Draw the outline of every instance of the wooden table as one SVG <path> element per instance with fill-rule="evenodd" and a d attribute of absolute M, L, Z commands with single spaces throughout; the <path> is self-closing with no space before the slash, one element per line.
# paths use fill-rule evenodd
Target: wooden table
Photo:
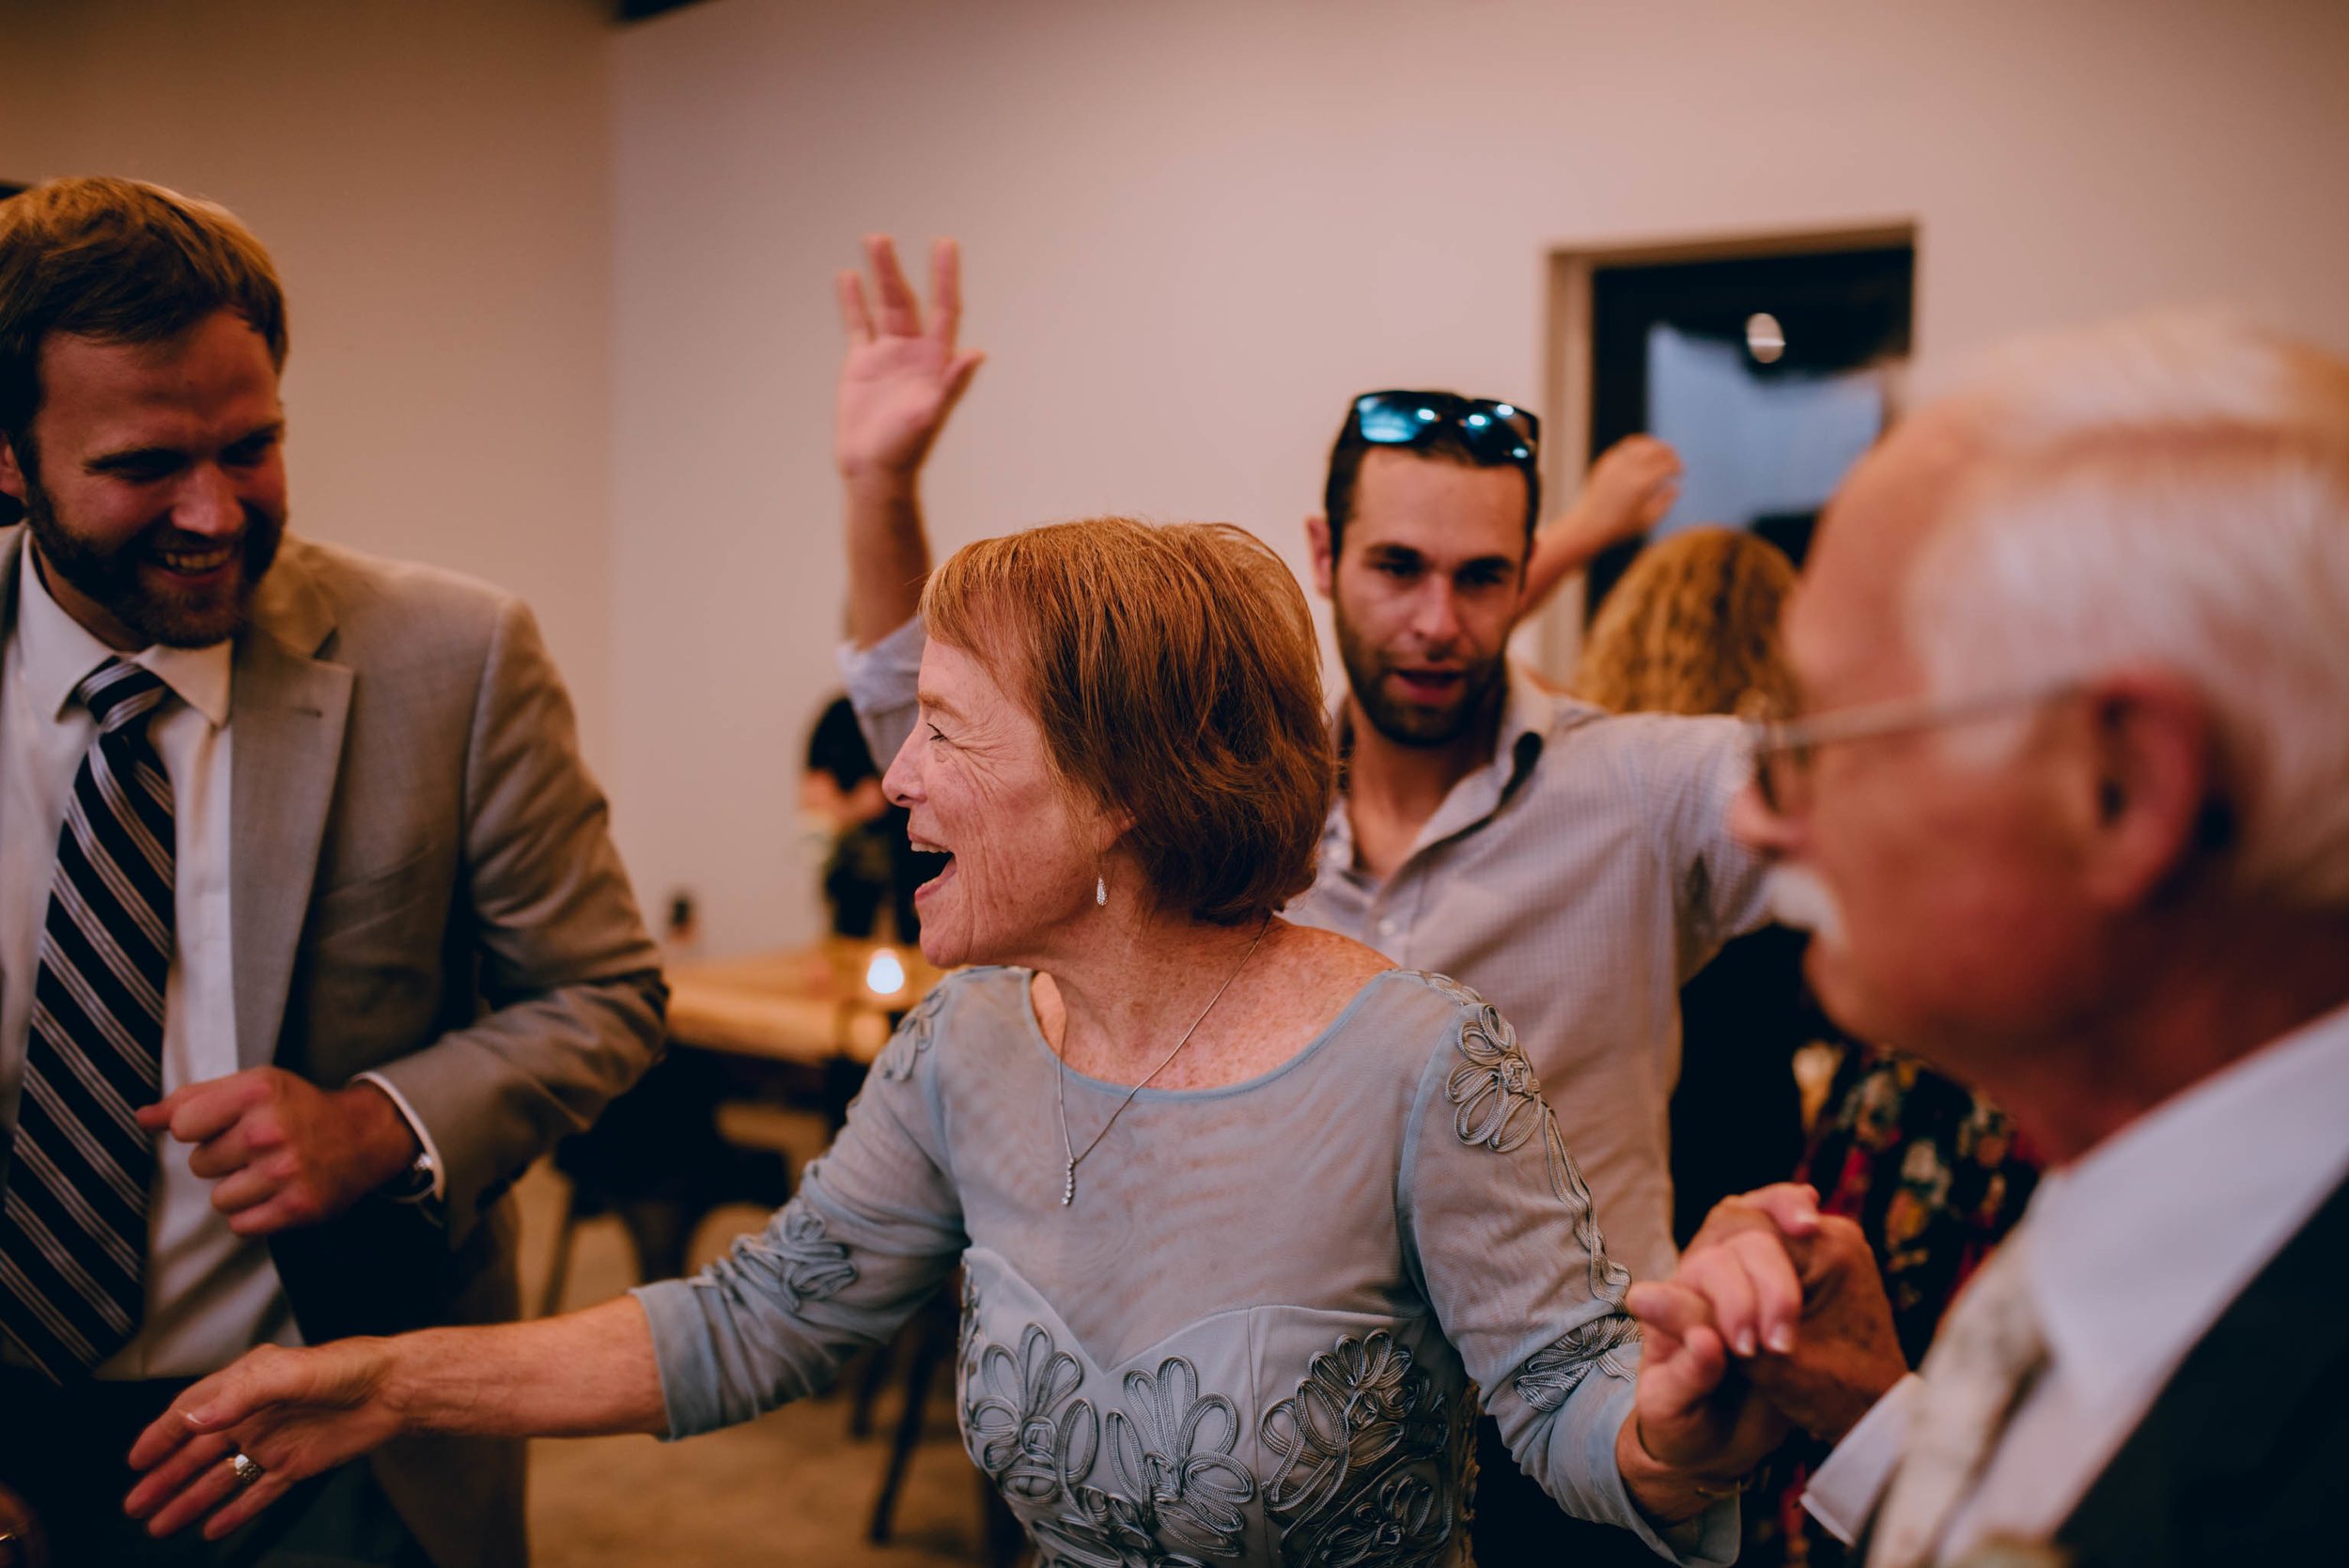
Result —
<path fill-rule="evenodd" d="M 678 964 L 670 969 L 669 1033 L 674 1046 L 815 1068 L 846 1060 L 868 1065 L 889 1037 L 891 1014 L 910 1009 L 941 975 L 913 950 L 844 939 L 830 939 L 814 946 L 734 959 Z M 878 955 L 894 955 L 904 982 L 894 992 L 881 993 L 869 981 Z"/>

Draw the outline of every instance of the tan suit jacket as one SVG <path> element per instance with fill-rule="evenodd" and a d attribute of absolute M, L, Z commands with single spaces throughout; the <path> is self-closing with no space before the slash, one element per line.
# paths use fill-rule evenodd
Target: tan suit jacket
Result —
<path fill-rule="evenodd" d="M 510 1184 L 560 1137 L 585 1127 L 659 1053 L 664 997 L 658 963 L 607 831 L 605 802 L 580 758 L 570 704 L 526 606 L 470 580 L 288 536 L 235 644 L 231 697 L 231 959 L 240 1063 L 277 1065 L 332 1089 L 370 1068 L 394 1084 L 429 1129 L 446 1168 L 441 1211 L 370 1197 L 330 1222 L 272 1236 L 272 1252 L 305 1341 L 511 1318 L 519 1313 Z M 390 1444 L 373 1461 L 382 1484 L 441 1568 L 498 1568 L 522 1562 L 521 1445 L 428 1438 Z M 0 614 L 12 613 L 20 528 L 0 529 Z"/>

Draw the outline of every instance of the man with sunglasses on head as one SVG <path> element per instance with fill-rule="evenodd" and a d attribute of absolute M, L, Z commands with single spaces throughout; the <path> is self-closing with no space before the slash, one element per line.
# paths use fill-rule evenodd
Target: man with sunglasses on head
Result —
<path fill-rule="evenodd" d="M 1541 528 L 1538 422 L 1515 403 L 1401 390 L 1354 398 L 1331 453 L 1323 513 L 1307 520 L 1316 588 L 1330 599 L 1349 689 L 1339 712 L 1344 786 L 1323 839 L 1317 882 L 1286 915 L 1351 935 L 1408 967 L 1453 975 L 1479 990 L 1515 1027 L 1593 1192 L 1610 1253 L 1637 1279 L 1663 1278 L 1674 1266 L 1667 1112 L 1679 1064 L 1678 989 L 1728 939 L 1766 923 L 1761 868 L 1722 826 L 1727 805 L 1748 772 L 1743 734 L 1733 719 L 1614 715 L 1549 692 L 1506 656 L 1507 636 L 1531 604 L 1613 540 L 1644 531 L 1669 506 L 1678 461 L 1664 444 L 1641 437 L 1603 456 L 1576 506 Z M 916 489 L 922 462 L 982 360 L 959 346 L 957 252 L 939 242 L 927 319 L 887 240 L 867 241 L 875 294 L 851 272 L 839 279 L 851 340 L 839 392 L 836 458 L 846 485 L 851 602 L 846 683 L 878 756 L 891 754 L 910 728 L 922 632 L 915 613 L 930 561 Z M 1580 1560 L 1617 1545 L 1646 1555 L 1629 1534 L 1567 1518 L 1520 1475 L 1487 1421 L 1477 1546 L 1486 1567 L 1559 1552 L 1563 1535 L 1592 1530 Z"/>
<path fill-rule="evenodd" d="M 1339 720 L 1346 788 L 1325 833 L 1318 882 L 1290 914 L 1355 936 L 1408 966 L 1454 975 L 1476 988 L 1514 1023 L 1594 1197 L 1610 1255 L 1643 1280 L 1672 1268 L 1668 1111 L 1679 1061 L 1678 989 L 1727 939 L 1765 921 L 1759 870 L 1721 828 L 1719 814 L 1745 775 L 1741 740 L 1734 720 L 1614 716 L 1547 691 L 1505 651 L 1533 574 L 1574 570 L 1608 540 L 1597 533 L 1579 560 L 1540 537 L 1537 421 L 1515 403 L 1400 389 L 1355 397 L 1331 451 L 1323 512 L 1306 522 L 1316 587 L 1330 601 L 1348 689 Z M 1646 1552 L 1626 1533 L 1564 1516 L 1517 1467 L 1489 1419 L 1482 1426 L 1476 1545 L 1484 1568 L 1524 1562 L 1642 1560 Z"/>

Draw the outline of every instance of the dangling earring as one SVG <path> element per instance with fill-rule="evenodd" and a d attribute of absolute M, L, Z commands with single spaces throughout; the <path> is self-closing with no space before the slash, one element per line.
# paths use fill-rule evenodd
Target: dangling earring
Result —
<path fill-rule="evenodd" d="M 1096 903 L 1097 907 L 1106 907 L 1108 896 L 1105 875 L 1097 875 Z"/>

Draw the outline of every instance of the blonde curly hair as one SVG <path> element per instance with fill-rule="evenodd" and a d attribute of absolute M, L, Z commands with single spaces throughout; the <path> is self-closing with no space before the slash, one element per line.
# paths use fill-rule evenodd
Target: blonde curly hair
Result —
<path fill-rule="evenodd" d="M 1749 533 L 1718 526 L 1677 532 L 1641 552 L 1610 593 L 1592 627 L 1574 682 L 1576 695 L 1611 710 L 1707 714 L 1734 712 L 1750 692 L 1759 692 L 1783 708 L 1791 698 L 1791 678 L 1783 663 L 1779 629 L 1780 607 L 1797 579 L 1794 567 L 1780 549 Z"/>

